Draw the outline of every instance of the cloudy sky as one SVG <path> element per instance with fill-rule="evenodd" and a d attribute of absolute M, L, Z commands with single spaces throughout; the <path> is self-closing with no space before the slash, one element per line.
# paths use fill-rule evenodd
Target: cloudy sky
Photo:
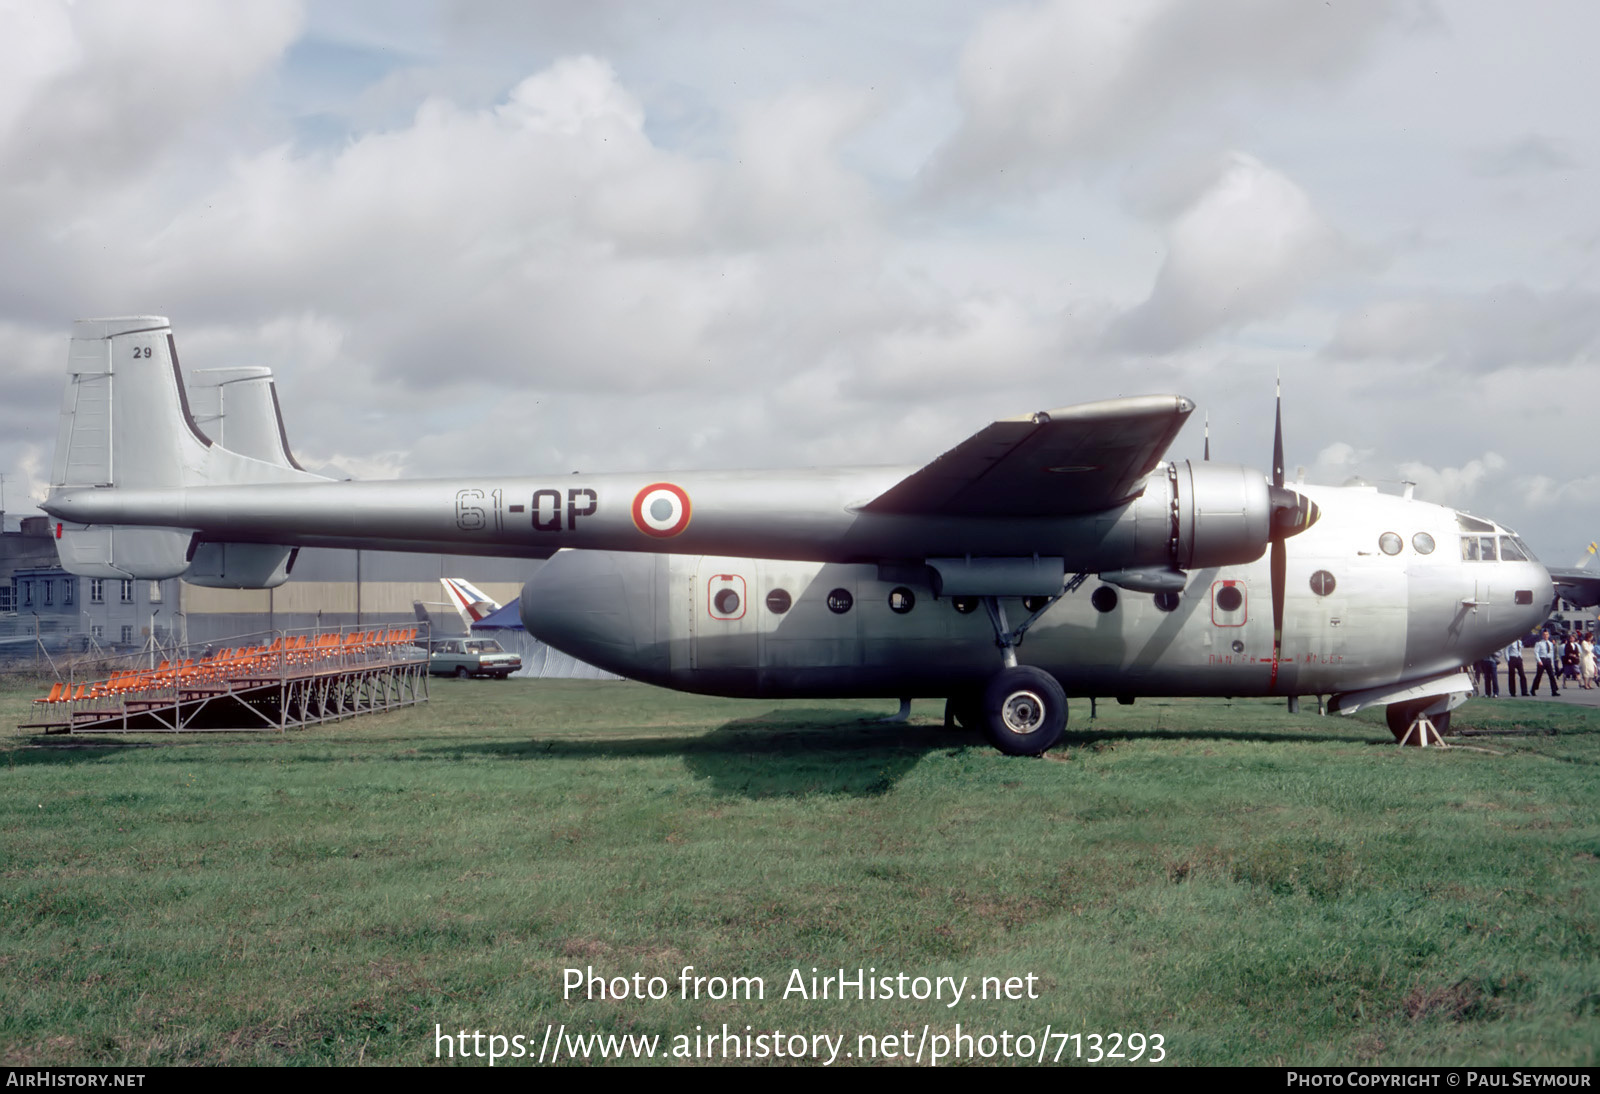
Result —
<path fill-rule="evenodd" d="M 1267 467 L 1274 377 L 1283 374 L 1289 471 L 1334 484 L 1354 475 L 1496 517 L 1520 529 L 1546 561 L 1568 565 L 1600 530 L 1600 177 L 1599 74 L 1600 7 L 1574 0 L 1522 7 L 1481 0 L 901 2 L 528 2 L 0 0 L 0 471 L 13 515 L 44 495 L 71 319 L 143 312 L 170 316 L 186 368 L 269 364 L 277 373 L 291 439 L 302 462 L 360 476 L 925 462 L 995 417 L 1125 394 L 1183 392 L 1201 407 L 1172 454 L 1199 457 L 1207 411 L 1215 456 Z"/>

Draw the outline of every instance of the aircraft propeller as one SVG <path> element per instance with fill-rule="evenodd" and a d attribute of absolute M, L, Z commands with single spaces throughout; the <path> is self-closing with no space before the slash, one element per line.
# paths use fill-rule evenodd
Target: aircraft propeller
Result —
<path fill-rule="evenodd" d="M 1286 539 L 1308 528 L 1320 515 L 1317 506 L 1306 497 L 1284 486 L 1284 466 L 1280 379 L 1277 385 L 1272 480 L 1270 495 L 1272 512 L 1269 536 L 1270 550 L 1270 585 L 1273 621 L 1273 654 L 1269 688 L 1276 689 L 1281 654 L 1287 562 Z"/>

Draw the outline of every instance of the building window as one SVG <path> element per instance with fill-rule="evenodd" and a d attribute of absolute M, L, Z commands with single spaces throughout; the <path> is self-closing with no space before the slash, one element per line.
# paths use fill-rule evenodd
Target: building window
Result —
<path fill-rule="evenodd" d="M 104 580 L 99 578 L 93 578 L 90 582 L 90 602 L 94 604 L 100 604 L 104 602 Z"/>
<path fill-rule="evenodd" d="M 134 627 L 130 624 L 124 624 L 121 628 L 121 643 L 125 645 L 133 643 L 133 633 Z"/>
<path fill-rule="evenodd" d="M 75 578 L 68 578 L 63 583 L 63 596 L 62 601 L 63 605 L 70 606 L 74 605 L 76 580 Z"/>
<path fill-rule="evenodd" d="M 133 593 L 134 591 L 132 579 L 121 579 L 120 599 L 122 603 L 134 603 L 134 598 Z"/>
<path fill-rule="evenodd" d="M 33 603 L 33 583 L 29 581 L 20 582 L 22 590 L 22 605 L 25 607 L 31 607 Z"/>
<path fill-rule="evenodd" d="M 10 612 L 15 610 L 14 603 L 15 595 L 15 591 L 11 584 L 0 586 L 0 612 Z"/>
<path fill-rule="evenodd" d="M 103 626 L 96 624 L 91 626 L 91 636 L 97 640 L 103 638 Z"/>
<path fill-rule="evenodd" d="M 162 602 L 162 589 L 160 581 L 151 581 L 149 584 L 149 603 L 156 604 Z"/>
<path fill-rule="evenodd" d="M 42 582 L 42 606 L 51 606 L 53 603 L 53 590 L 54 582 L 47 579 Z"/>

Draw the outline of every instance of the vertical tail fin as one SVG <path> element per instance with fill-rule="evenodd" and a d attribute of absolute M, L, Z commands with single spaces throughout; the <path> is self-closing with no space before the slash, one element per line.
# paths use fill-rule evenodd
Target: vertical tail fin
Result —
<path fill-rule="evenodd" d="M 122 317 L 74 322 L 51 481 L 53 490 L 160 490 L 219 484 L 318 480 L 297 467 L 288 451 L 270 382 L 230 416 L 250 453 L 222 447 L 203 431 L 194 418 L 180 371 L 170 324 L 163 316 Z M 180 529 L 56 524 L 58 553 L 65 568 L 83 576 L 161 578 L 185 574 L 198 547 L 191 532 Z M 227 565 L 201 567 L 237 572 L 226 580 L 235 587 L 265 587 L 286 577 L 292 556 L 288 547 L 241 545 Z M 219 425 L 223 420 L 220 394 L 215 401 Z M 264 433 L 276 434 L 270 442 L 259 438 Z"/>
<path fill-rule="evenodd" d="M 51 485 L 58 487 L 84 486 L 138 488 L 181 486 L 200 479 L 211 440 L 201 432 L 191 415 L 179 371 L 169 322 L 160 316 L 75 321 L 69 350 L 68 379 L 62 405 Z"/>
<path fill-rule="evenodd" d="M 291 453 L 271 369 L 257 366 L 244 366 L 195 370 L 190 373 L 191 407 L 198 426 L 219 445 L 233 452 L 280 467 L 304 471 Z"/>
<path fill-rule="evenodd" d="M 468 627 L 500 609 L 501 605 L 464 579 L 440 578 L 447 597 Z"/>

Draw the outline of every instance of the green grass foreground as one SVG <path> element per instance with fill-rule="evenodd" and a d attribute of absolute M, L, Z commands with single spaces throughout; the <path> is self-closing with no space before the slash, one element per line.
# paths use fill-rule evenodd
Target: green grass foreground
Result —
<path fill-rule="evenodd" d="M 1524 731 L 1468 740 L 1477 750 L 1397 750 L 1379 720 L 1290 716 L 1277 701 L 1143 701 L 1130 708 L 1074 702 L 1067 744 L 1042 760 L 1009 759 L 940 724 L 940 704 L 919 701 L 909 726 L 876 725 L 892 702 L 773 703 L 688 697 L 631 683 L 439 681 L 425 707 L 278 735 L 0 740 L 0 1064 L 431 1063 L 436 1028 L 523 1036 L 535 1053 L 548 1023 L 574 1032 L 679 1035 L 722 1028 L 843 1035 L 932 1032 L 1162 1034 L 1168 1064 L 1596 1064 L 1600 1027 L 1600 712 L 1509 700 L 1473 702 L 1456 713 L 1456 725 Z M 791 969 L 973 978 L 1036 975 L 1037 999 L 961 1002 L 783 998 Z M 672 991 L 664 1001 L 563 998 L 564 969 L 591 967 L 603 976 L 660 976 Z M 765 979 L 765 1000 L 680 999 L 681 969 Z M 17 725 L 40 690 L 0 690 L 0 720 Z"/>

